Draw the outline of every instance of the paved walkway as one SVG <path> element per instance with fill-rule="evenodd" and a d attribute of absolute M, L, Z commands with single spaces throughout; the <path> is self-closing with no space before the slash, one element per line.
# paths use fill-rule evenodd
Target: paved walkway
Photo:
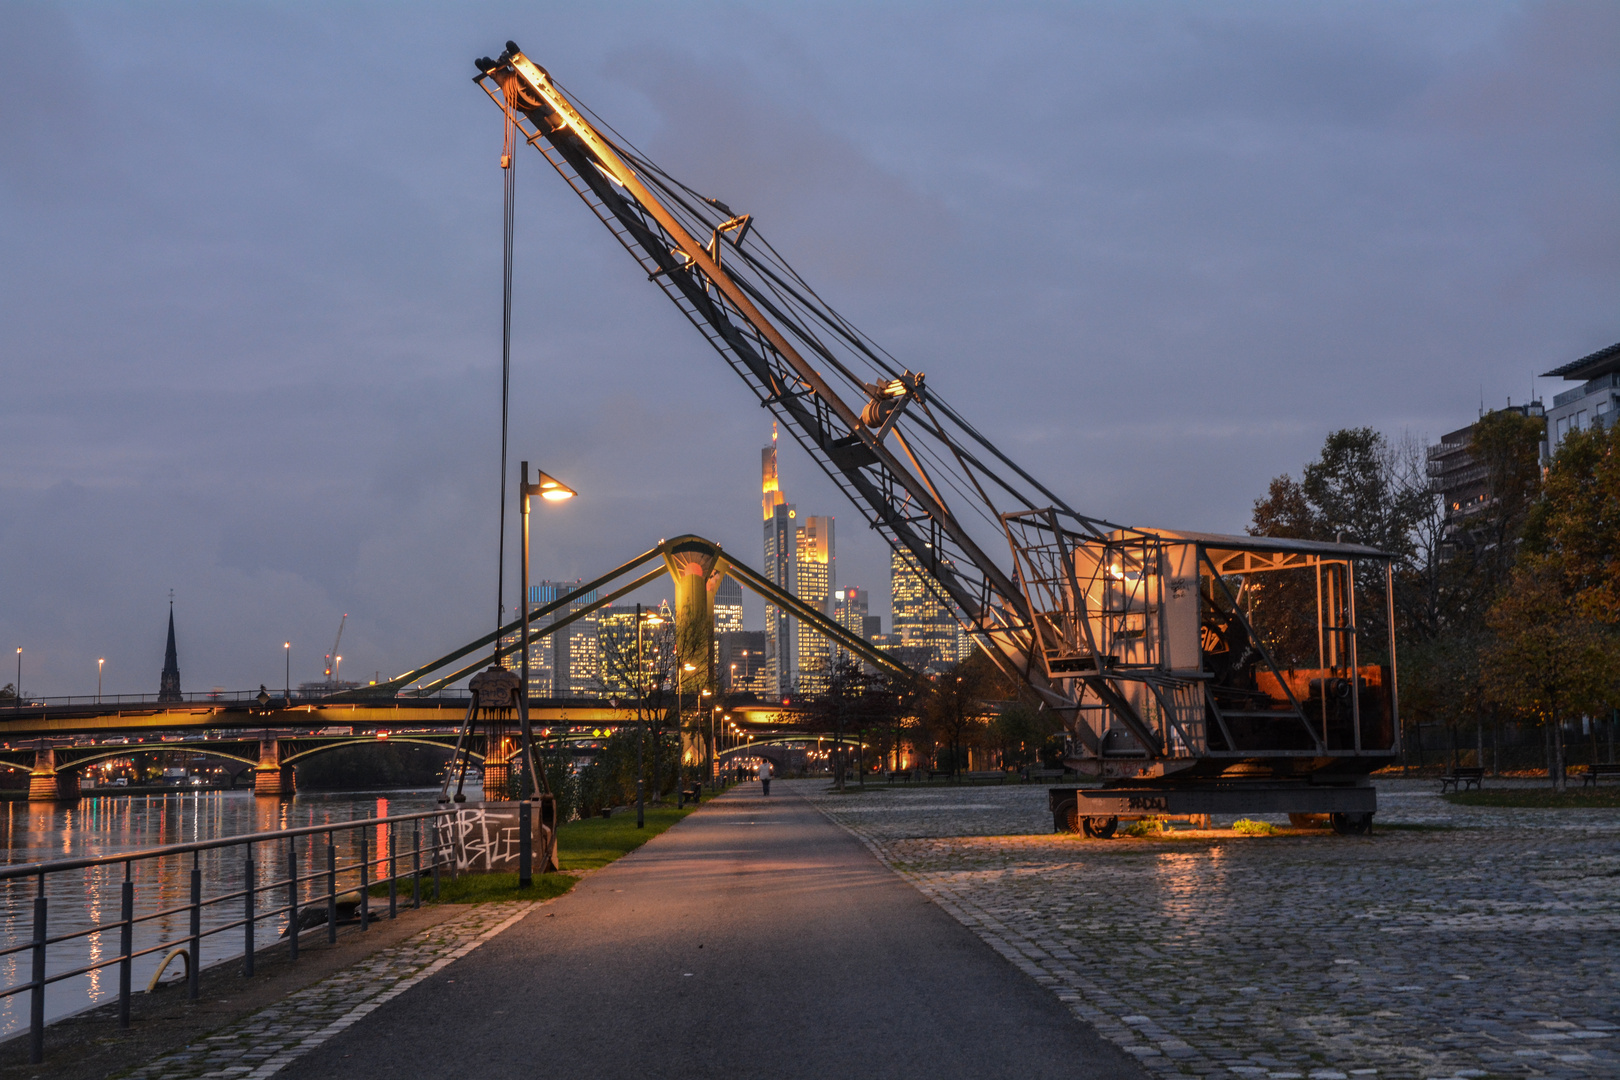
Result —
<path fill-rule="evenodd" d="M 1062 1003 L 873 858 L 860 842 L 791 793 L 759 798 L 755 787 L 728 794 L 620 862 L 587 877 L 572 893 L 537 909 L 484 946 L 421 980 L 298 1058 L 285 1072 L 303 1080 L 465 1075 L 495 1078 L 539 1075 L 658 1078 L 883 1076 L 888 1077 L 1143 1080 L 1139 1064 L 1075 1018 Z"/>

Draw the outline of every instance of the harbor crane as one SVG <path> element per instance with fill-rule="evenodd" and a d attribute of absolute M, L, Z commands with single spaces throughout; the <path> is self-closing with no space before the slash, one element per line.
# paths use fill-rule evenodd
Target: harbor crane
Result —
<path fill-rule="evenodd" d="M 885 350 L 832 308 L 769 242 L 753 216 L 679 182 L 579 102 L 512 42 L 496 59 L 478 59 L 476 82 L 504 113 L 509 131 L 536 149 L 756 396 L 892 547 L 922 571 L 931 588 L 1003 670 L 1023 681 L 1065 723 L 1067 766 L 1091 783 L 1053 787 L 1049 800 L 1057 829 L 1112 836 L 1120 818 L 1265 812 L 1326 816 L 1339 833 L 1366 832 L 1377 806 L 1369 775 L 1399 751 L 1390 557 L 1367 546 L 1124 526 L 1080 512 L 1000 449 L 947 402 L 936 383 Z M 1386 610 L 1368 618 L 1374 596 Z"/>

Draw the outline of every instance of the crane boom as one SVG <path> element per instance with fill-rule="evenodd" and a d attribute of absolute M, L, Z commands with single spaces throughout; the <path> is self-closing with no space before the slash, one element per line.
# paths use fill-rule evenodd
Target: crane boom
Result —
<path fill-rule="evenodd" d="M 767 243 L 748 215 L 735 215 L 723 201 L 698 196 L 588 118 L 541 68 L 510 44 L 499 61 L 479 61 L 480 83 L 498 104 L 513 109 L 525 139 L 538 148 L 660 286 L 893 547 L 904 551 L 968 630 L 994 642 L 991 654 L 1032 682 L 1054 708 L 1073 708 L 1072 695 L 1050 685 L 1029 662 L 1029 606 L 1006 566 L 988 553 L 1001 542 L 1001 513 L 1053 507 L 1094 536 L 1119 527 L 1077 515 L 968 424 L 918 374 L 904 368 L 823 302 Z M 965 512 L 977 515 L 977 531 L 964 518 Z"/>
<path fill-rule="evenodd" d="M 339 627 L 336 634 L 333 647 L 327 658 L 328 662 L 326 672 L 328 682 L 335 685 L 337 665 L 342 634 L 346 623 L 347 616 L 345 612 L 341 617 Z"/>
<path fill-rule="evenodd" d="M 1334 585 L 1356 560 L 1388 558 L 1370 548 L 1128 528 L 1079 513 L 1004 453 L 946 402 L 923 372 L 908 369 L 828 305 L 768 242 L 751 217 L 678 182 L 568 94 L 510 41 L 498 59 L 478 59 L 476 81 L 637 262 L 891 546 L 917 567 L 938 597 L 1005 670 L 1024 679 L 1067 722 L 1071 764 L 1095 776 L 1132 778 L 1202 771 L 1207 777 L 1264 753 L 1266 769 L 1301 770 L 1275 764 L 1289 755 L 1315 755 L 1330 770 L 1342 754 L 1369 768 L 1390 750 L 1382 735 L 1364 741 L 1359 689 L 1372 678 L 1357 667 L 1353 587 Z M 1319 679 L 1301 683 L 1293 655 L 1281 666 L 1252 624 L 1260 572 L 1314 572 Z M 1342 747 L 1324 687 L 1348 684 L 1331 708 L 1354 715 L 1353 745 Z M 1292 587 L 1264 593 L 1272 607 L 1304 594 Z M 1322 696 L 1321 719 L 1306 716 L 1307 686 Z M 1387 678 L 1388 722 L 1395 724 L 1393 669 Z"/>

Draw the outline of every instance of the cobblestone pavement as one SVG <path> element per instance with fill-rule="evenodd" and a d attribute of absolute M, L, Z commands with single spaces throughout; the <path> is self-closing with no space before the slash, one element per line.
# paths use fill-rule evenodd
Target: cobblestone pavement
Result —
<path fill-rule="evenodd" d="M 823 780 L 788 784 L 866 842 L 875 854 L 1151 1070 L 1162 1075 L 1325 1080 L 1509 1076 L 1592 1077 L 1620 1075 L 1620 812 L 1455 807 L 1436 797 L 1432 780 L 1380 783 L 1379 826 L 1372 837 L 1305 836 L 1091 840 L 1053 834 L 1044 787 L 869 789 L 866 794 L 832 795 Z"/>
<path fill-rule="evenodd" d="M 230 1078 L 234 1080 L 258 1080 L 272 1075 L 393 998 L 505 930 L 538 905 L 532 901 L 468 906 L 465 912 L 432 927 L 394 947 L 383 950 L 177 1052 L 163 1056 L 124 1075 L 131 1080 L 192 1080 L 196 1078 Z"/>

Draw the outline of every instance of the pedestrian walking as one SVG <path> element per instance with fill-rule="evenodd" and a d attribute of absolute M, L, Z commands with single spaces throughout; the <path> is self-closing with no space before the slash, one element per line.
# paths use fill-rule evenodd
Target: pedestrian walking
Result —
<path fill-rule="evenodd" d="M 769 795 L 771 776 L 771 768 L 768 760 L 762 760 L 758 768 L 757 774 L 762 786 L 762 793 L 765 797 Z"/>

